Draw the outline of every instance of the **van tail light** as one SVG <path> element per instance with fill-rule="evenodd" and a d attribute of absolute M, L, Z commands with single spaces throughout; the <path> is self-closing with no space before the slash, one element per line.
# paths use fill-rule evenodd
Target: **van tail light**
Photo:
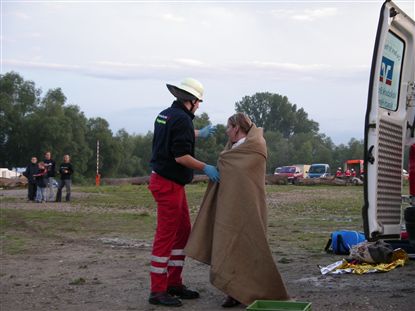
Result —
<path fill-rule="evenodd" d="M 409 151 L 409 169 L 408 167 L 409 173 L 409 192 L 411 196 L 415 196 L 415 144 L 412 144 Z"/>

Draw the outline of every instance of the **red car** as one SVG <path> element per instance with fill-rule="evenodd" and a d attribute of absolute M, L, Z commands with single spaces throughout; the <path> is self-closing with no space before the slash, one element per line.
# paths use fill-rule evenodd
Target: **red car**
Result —
<path fill-rule="evenodd" d="M 287 177 L 289 183 L 296 184 L 299 178 L 304 178 L 304 175 L 302 171 L 298 167 L 294 166 L 283 166 L 276 175 L 285 176 Z"/>

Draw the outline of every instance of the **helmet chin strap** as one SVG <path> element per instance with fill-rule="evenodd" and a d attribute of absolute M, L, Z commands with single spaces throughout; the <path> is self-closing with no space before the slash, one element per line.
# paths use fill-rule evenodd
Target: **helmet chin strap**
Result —
<path fill-rule="evenodd" d="M 193 100 L 182 100 L 178 99 L 179 103 L 180 101 L 184 107 L 191 112 L 194 113 L 194 111 L 193 111 L 196 105 L 197 99 Z M 189 107 L 185 104 L 188 102 L 189 102 L 191 106 L 189 110 Z"/>
<path fill-rule="evenodd" d="M 190 101 L 189 101 L 191 105 L 191 107 L 190 111 L 193 113 L 195 112 L 193 111 L 196 104 L 194 103 L 198 100 L 192 100 Z"/>

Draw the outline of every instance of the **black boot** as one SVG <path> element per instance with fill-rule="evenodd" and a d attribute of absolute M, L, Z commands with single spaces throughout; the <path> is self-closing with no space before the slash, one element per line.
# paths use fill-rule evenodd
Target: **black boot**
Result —
<path fill-rule="evenodd" d="M 161 292 L 159 293 L 151 293 L 149 298 L 149 302 L 150 304 L 168 306 L 174 307 L 178 307 L 182 305 L 181 301 L 179 299 L 172 296 L 165 292 Z"/>
<path fill-rule="evenodd" d="M 187 287 L 183 285 L 179 285 L 181 286 L 169 286 L 167 290 L 167 293 L 173 296 L 176 296 L 180 298 L 181 299 L 195 299 L 200 297 L 199 293 L 195 291 L 187 289 Z"/>
<path fill-rule="evenodd" d="M 227 297 L 225 301 L 222 305 L 222 307 L 226 308 L 230 308 L 235 306 L 240 305 L 240 302 L 233 298 L 234 297 L 228 296 Z"/>

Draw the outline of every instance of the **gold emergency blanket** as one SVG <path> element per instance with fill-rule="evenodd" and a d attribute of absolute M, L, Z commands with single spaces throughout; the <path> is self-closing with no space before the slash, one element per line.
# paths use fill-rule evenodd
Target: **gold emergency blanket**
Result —
<path fill-rule="evenodd" d="M 393 258 L 392 262 L 388 263 L 380 263 L 376 264 L 366 263 L 357 263 L 349 262 L 344 259 L 327 267 L 321 267 L 322 274 L 328 274 L 326 273 L 337 274 L 345 274 L 349 273 L 361 275 L 362 274 L 378 272 L 387 272 L 392 270 L 400 266 L 404 266 L 405 262 L 409 260 L 407 253 L 401 249 L 396 249 L 393 254 Z"/>
<path fill-rule="evenodd" d="M 266 167 L 267 151 L 262 129 L 253 125 L 244 143 L 232 150 L 229 143 L 220 155 L 218 161 L 218 167 L 221 179 L 219 183 L 209 183 L 185 250 L 186 255 L 211 266 L 210 273 L 210 280 L 213 285 L 228 295 L 247 305 L 258 299 L 283 300 L 289 299 L 281 277 L 272 257 L 267 240 L 266 232 L 267 228 L 267 210 L 265 198 L 265 185 L 264 174 Z"/>

